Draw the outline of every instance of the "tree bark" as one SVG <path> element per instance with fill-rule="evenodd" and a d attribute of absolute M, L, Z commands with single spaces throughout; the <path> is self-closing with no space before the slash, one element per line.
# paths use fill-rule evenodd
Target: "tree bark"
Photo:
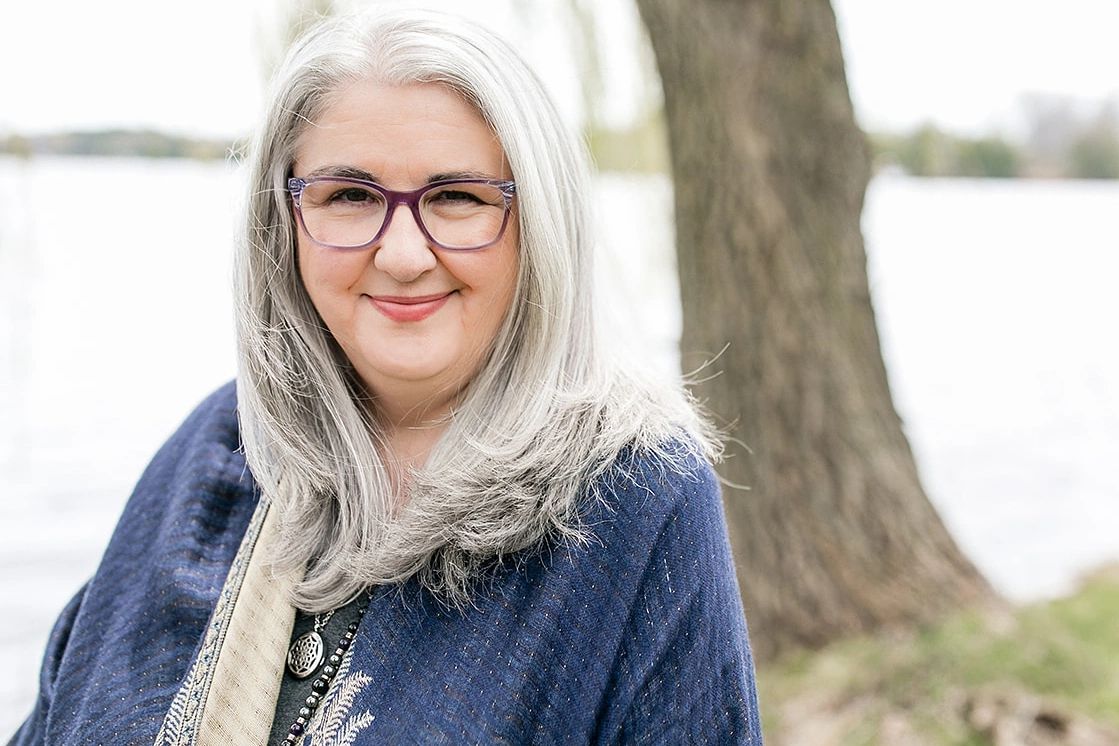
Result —
<path fill-rule="evenodd" d="M 990 587 L 954 543 L 922 489 L 911 452 L 892 402 L 869 294 L 860 218 L 870 165 L 865 140 L 853 117 L 834 14 L 828 0 L 638 0 L 662 78 L 675 188 L 678 261 L 684 319 L 681 352 L 685 370 L 693 370 L 727 348 L 704 373 L 696 394 L 748 449 L 721 465 L 723 478 L 750 489 L 725 488 L 725 503 L 743 599 L 756 651 L 764 659 L 792 647 L 815 647 L 849 634 L 928 621 L 944 611 L 991 596 Z"/>

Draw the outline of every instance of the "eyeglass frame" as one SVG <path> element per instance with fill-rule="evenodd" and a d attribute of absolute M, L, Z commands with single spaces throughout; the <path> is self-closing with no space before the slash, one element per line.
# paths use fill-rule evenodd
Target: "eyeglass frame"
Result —
<path fill-rule="evenodd" d="M 488 248 L 500 241 L 507 227 L 513 200 L 516 194 L 516 183 L 511 180 L 487 179 L 446 179 L 432 182 L 412 191 L 398 191 L 389 189 L 372 181 L 350 177 L 334 176 L 320 176 L 308 178 L 290 177 L 287 181 L 287 191 L 291 196 L 298 222 L 310 240 L 322 247 L 341 251 L 365 249 L 379 241 L 387 229 L 398 206 L 402 204 L 408 206 L 416 224 L 429 242 L 438 248 L 448 251 L 476 251 Z M 322 242 L 315 238 L 306 227 L 302 212 L 301 200 L 303 188 L 311 184 L 324 181 L 343 182 L 370 188 L 384 196 L 386 200 L 385 216 L 381 226 L 373 237 L 366 243 L 354 246 L 338 246 Z M 420 214 L 419 201 L 428 191 L 454 184 L 481 184 L 498 188 L 503 196 L 503 218 L 501 226 L 495 238 L 489 242 L 479 246 L 465 247 L 447 246 L 433 237 Z"/>

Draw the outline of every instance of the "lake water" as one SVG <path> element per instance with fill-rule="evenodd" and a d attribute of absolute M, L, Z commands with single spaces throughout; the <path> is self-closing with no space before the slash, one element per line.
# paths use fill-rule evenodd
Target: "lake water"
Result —
<path fill-rule="evenodd" d="M 1115 344 L 1119 307 L 1119 184 L 937 180 L 879 176 L 870 187 L 864 219 L 872 285 L 892 387 L 931 497 L 960 543 L 1001 592 L 1020 601 L 1064 593 L 1082 571 L 1119 556 L 1119 389 L 1119 347 Z M 238 207 L 240 177 L 225 164 L 166 161 L 42 158 L 31 161 L 0 160 L 0 524 L 3 528 L 0 650 L 11 664 L 0 688 L 9 706 L 0 711 L 0 736 L 12 730 L 29 708 L 41 651 L 54 616 L 72 592 L 92 572 L 132 485 L 156 448 L 201 397 L 234 375 L 228 250 Z M 671 188 L 664 178 L 608 176 L 598 180 L 597 210 L 612 219 L 602 226 L 603 264 L 614 313 L 635 328 L 633 348 L 655 369 L 674 371 L 680 324 L 671 235 Z"/>

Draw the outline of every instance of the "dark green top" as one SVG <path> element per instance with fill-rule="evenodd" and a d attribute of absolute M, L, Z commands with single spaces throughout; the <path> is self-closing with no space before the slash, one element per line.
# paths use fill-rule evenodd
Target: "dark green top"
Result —
<path fill-rule="evenodd" d="M 346 605 L 337 609 L 320 631 L 324 644 L 323 663 L 313 673 L 302 679 L 295 677 L 286 665 L 268 744 L 282 744 L 291 726 L 300 715 L 300 709 L 306 706 L 305 700 L 312 692 L 312 685 L 321 672 L 324 664 L 335 651 L 348 626 L 358 618 L 366 594 L 362 594 Z M 291 639 L 292 643 L 305 633 L 314 630 L 316 615 L 297 612 Z"/>

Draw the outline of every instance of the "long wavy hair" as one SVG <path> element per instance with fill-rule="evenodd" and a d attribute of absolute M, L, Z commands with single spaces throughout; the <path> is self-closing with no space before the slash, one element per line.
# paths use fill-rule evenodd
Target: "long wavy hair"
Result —
<path fill-rule="evenodd" d="M 273 81 L 268 112 L 249 154 L 250 191 L 236 264 L 239 417 L 248 464 L 267 501 L 281 511 L 281 550 L 272 557 L 274 571 L 294 577 L 293 604 L 311 613 L 337 607 L 368 586 L 416 578 L 448 604 L 468 602 L 474 582 L 489 562 L 549 540 L 585 541 L 589 531 L 578 521 L 584 501 L 596 498 L 596 479 L 628 448 L 676 462 L 685 448 L 717 456 L 717 443 L 681 387 L 653 383 L 605 353 L 597 335 L 592 250 L 585 199 L 589 186 L 587 158 L 579 140 L 567 130 L 540 82 L 514 50 L 494 34 L 462 19 L 419 11 L 384 12 L 326 20 L 294 45 Z M 497 135 L 517 183 L 520 257 L 515 299 L 483 365 L 458 400 L 448 425 L 424 466 L 410 475 L 404 495 L 394 494 L 373 399 L 365 389 L 315 309 L 301 281 L 296 262 L 296 228 L 286 188 L 299 136 L 330 106 L 333 92 L 362 79 L 385 85 L 437 83 L 457 93 L 474 106 Z"/>

